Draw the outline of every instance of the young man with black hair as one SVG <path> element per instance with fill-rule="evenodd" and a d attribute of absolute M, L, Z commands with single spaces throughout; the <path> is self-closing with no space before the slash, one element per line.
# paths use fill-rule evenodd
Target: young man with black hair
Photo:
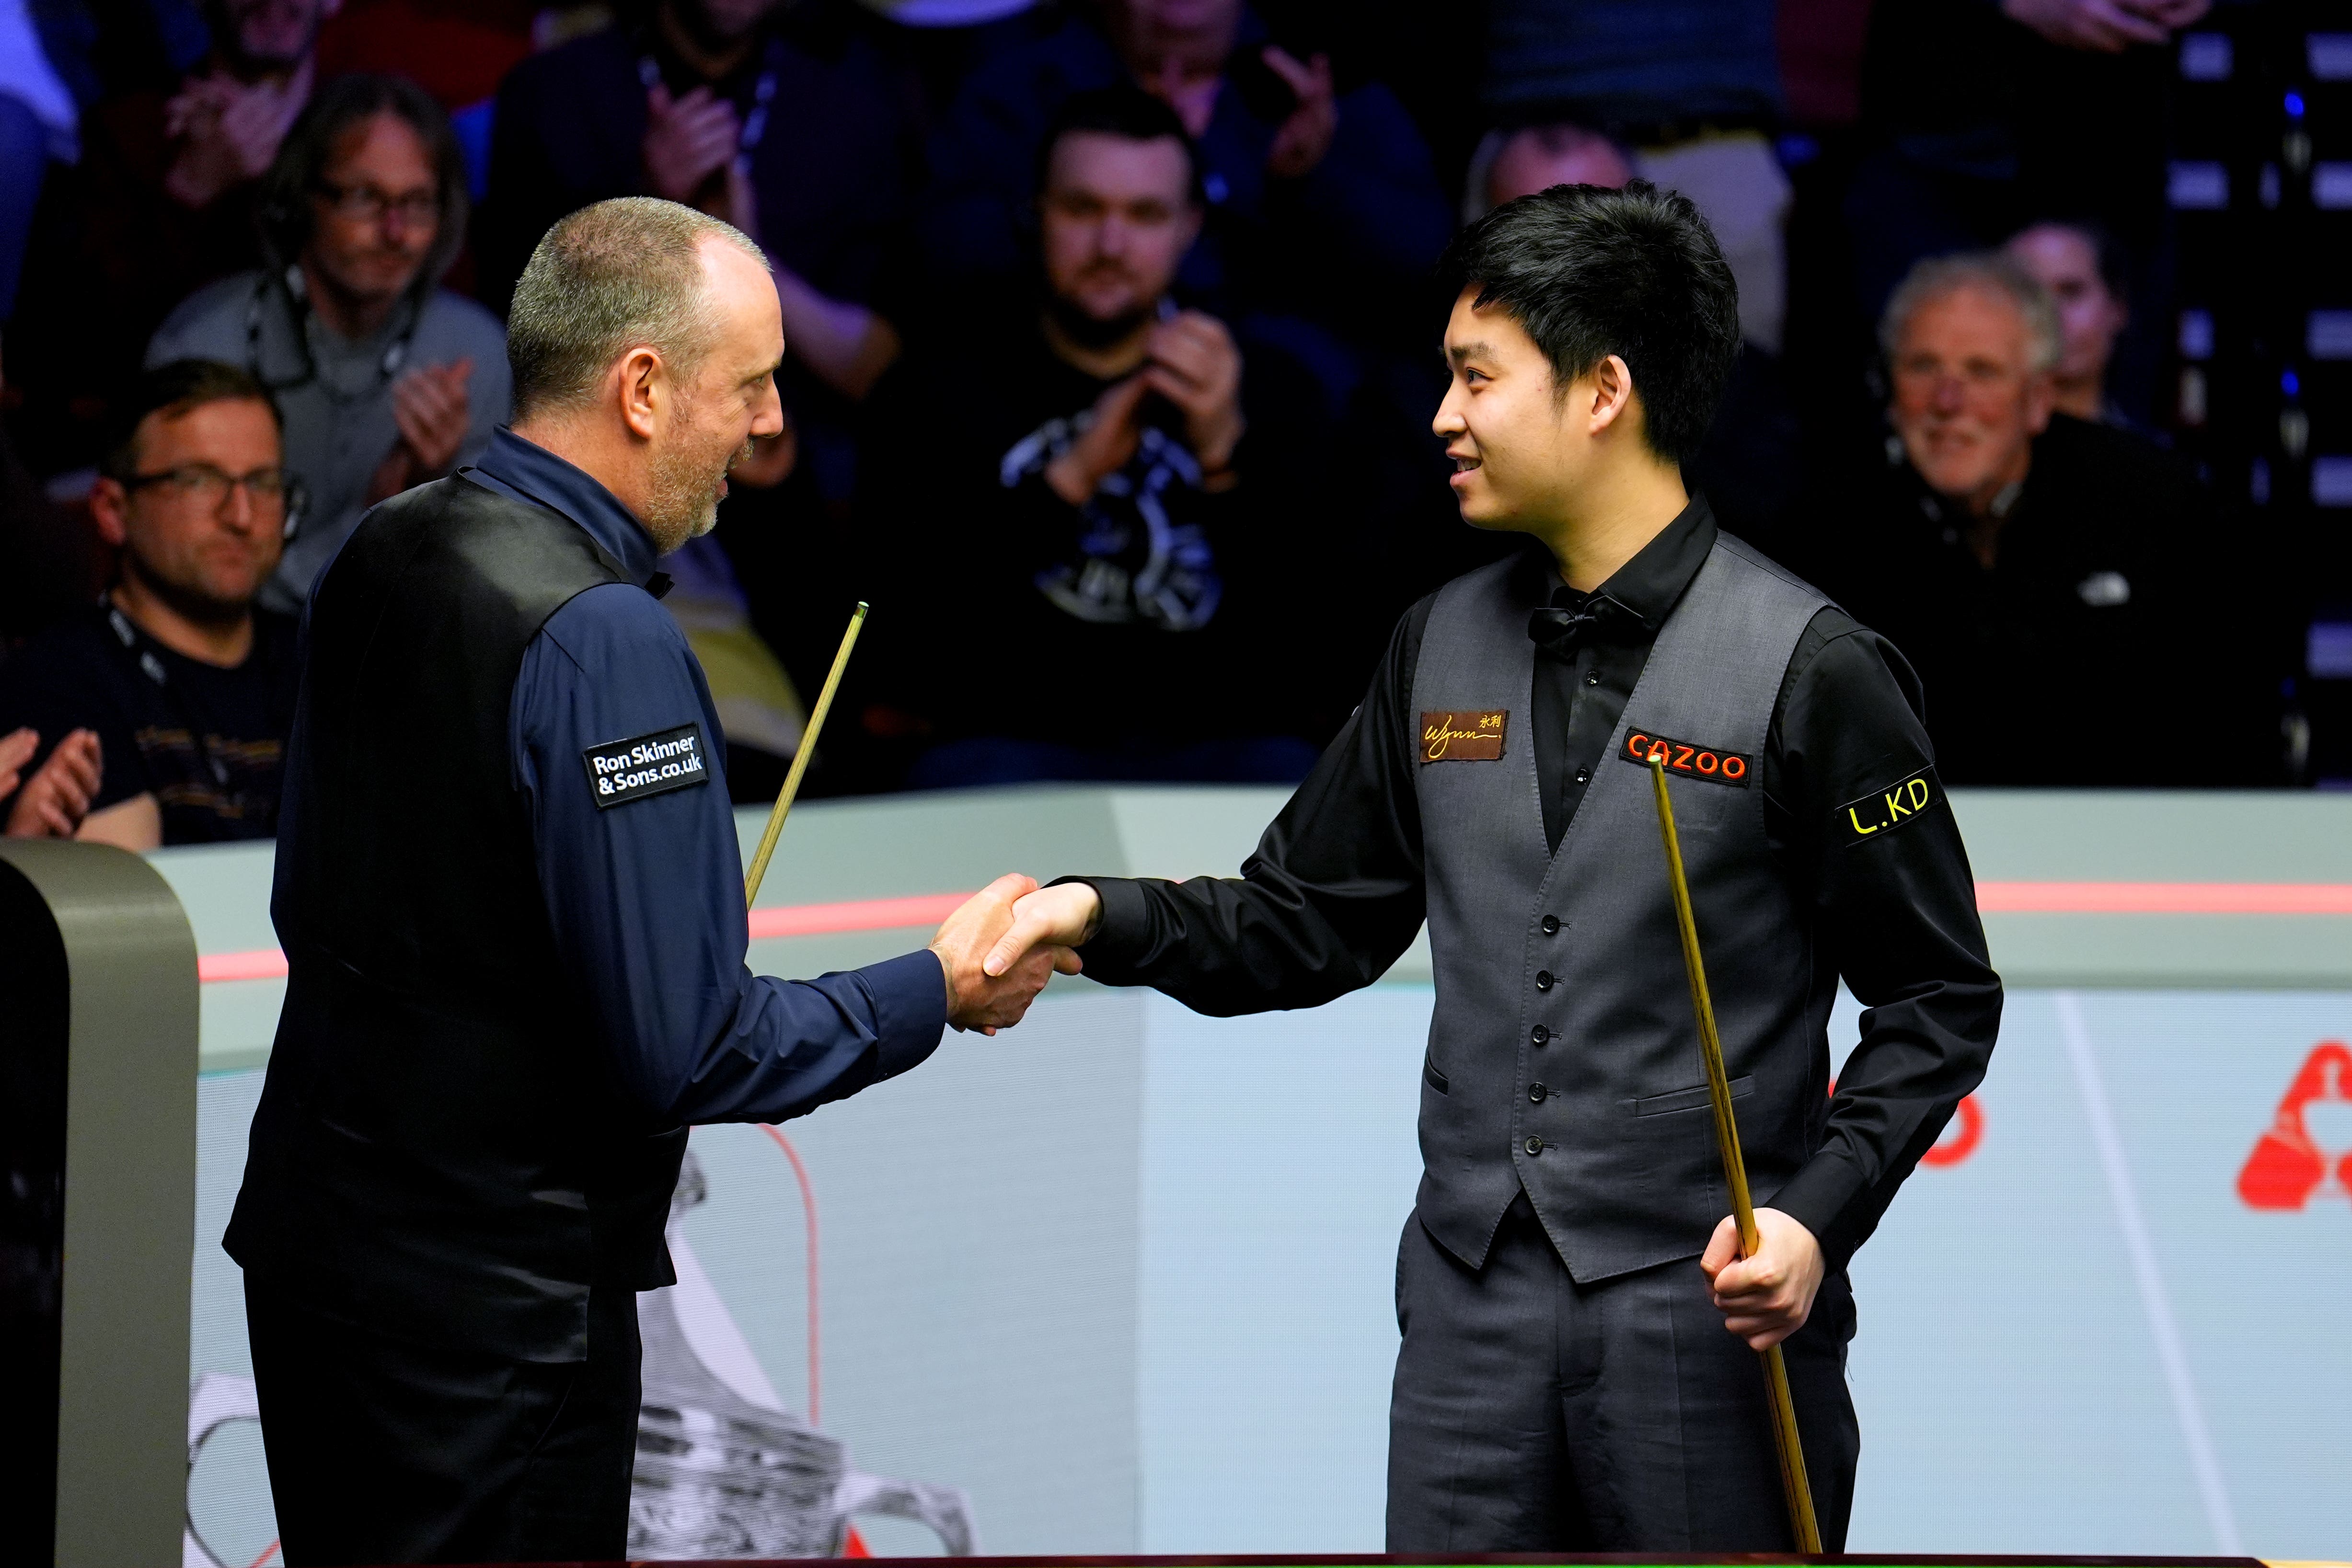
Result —
<path fill-rule="evenodd" d="M 1315 1005 L 1375 980 L 1429 921 L 1437 994 L 1420 1111 L 1425 1173 L 1400 1253 L 1388 1526 L 1391 1552 L 1787 1551 L 1791 1547 L 1755 1349 L 1783 1342 L 1825 1545 L 1843 1551 L 1859 1439 L 1843 1367 L 1855 1317 L 1844 1266 L 1987 1065 L 2000 1014 L 1963 846 L 1937 781 L 1912 674 L 1891 647 L 1718 527 L 1680 471 L 1703 437 L 1738 340 L 1735 286 L 1710 232 L 1688 201 L 1637 182 L 1620 191 L 1563 185 L 1507 205 L 1464 232 L 1450 257 L 1459 289 L 1444 342 L 1453 382 L 1434 420 L 1465 521 L 1530 535 L 1525 553 L 1451 582 L 1404 616 L 1363 704 L 1233 880 L 1071 879 L 1024 898 L 991 964 L 1040 945 L 1074 945 L 1097 981 L 1151 984 L 1213 1016 Z M 1763 1242 L 1758 1257 L 1738 1260 L 1645 762 L 1664 746 Z M 1826 1023 L 1841 976 L 1866 1006 L 1860 1042 L 1831 1090 Z"/>

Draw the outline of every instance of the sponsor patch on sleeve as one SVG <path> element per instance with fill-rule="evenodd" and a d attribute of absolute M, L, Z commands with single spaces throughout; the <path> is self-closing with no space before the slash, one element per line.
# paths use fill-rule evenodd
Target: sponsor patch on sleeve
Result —
<path fill-rule="evenodd" d="M 1508 710 L 1423 710 L 1421 715 L 1421 759 L 1423 763 L 1444 761 L 1491 761 L 1502 758 Z"/>
<path fill-rule="evenodd" d="M 706 784 L 709 777 L 704 742 L 698 723 L 688 724 L 587 748 L 582 754 L 593 797 L 601 810 L 670 791 Z"/>
<path fill-rule="evenodd" d="M 1654 752 L 1662 754 L 1668 773 L 1739 788 L 1748 787 L 1754 773 L 1754 758 L 1733 750 L 1689 743 L 1649 732 L 1636 726 L 1629 728 L 1620 756 L 1622 760 L 1646 768 Z"/>
<path fill-rule="evenodd" d="M 1940 804 L 1946 797 L 1931 764 L 1906 774 L 1896 782 L 1837 808 L 1832 827 L 1834 839 L 1848 845 L 1862 843 L 1905 825 Z"/>

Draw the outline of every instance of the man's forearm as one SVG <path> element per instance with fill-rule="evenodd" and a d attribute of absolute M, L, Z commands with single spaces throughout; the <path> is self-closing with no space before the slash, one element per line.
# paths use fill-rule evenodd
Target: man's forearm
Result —
<path fill-rule="evenodd" d="M 1941 1135 L 1960 1100 L 1980 1085 L 1989 1063 L 2001 1004 L 2000 982 L 1987 972 L 1981 980 L 1948 982 L 1923 995 L 1866 1013 L 1872 1026 L 1848 1060 L 1833 1098 L 1824 1141 L 1811 1157 L 1768 1202 L 1805 1224 L 1818 1237 L 1832 1268 L 1843 1268 L 1875 1227 L 1902 1184 Z"/>
<path fill-rule="evenodd" d="M 739 1005 L 724 1028 L 688 1061 L 677 1063 L 657 1092 L 673 1124 L 780 1121 L 795 1117 L 911 1069 L 935 1052 L 947 1024 L 946 996 L 939 960 L 927 950 L 854 971 L 832 973 L 808 982 L 748 975 Z"/>
<path fill-rule="evenodd" d="M 900 340 L 890 321 L 861 304 L 827 298 L 788 268 L 778 266 L 774 272 L 780 308 L 791 349 L 826 384 L 853 401 L 862 399 L 899 354 Z"/>
<path fill-rule="evenodd" d="M 1201 878 L 1180 883 L 1157 879 L 1080 878 L 1102 898 L 1102 912 L 1092 938 L 1079 952 L 1088 975 L 1107 984 L 1150 984 L 1202 1014 L 1220 1016 L 1316 1005 L 1371 983 L 1401 954 L 1421 924 L 1418 902 L 1350 937 L 1335 929 L 1296 884 L 1264 877 L 1243 879 Z"/>

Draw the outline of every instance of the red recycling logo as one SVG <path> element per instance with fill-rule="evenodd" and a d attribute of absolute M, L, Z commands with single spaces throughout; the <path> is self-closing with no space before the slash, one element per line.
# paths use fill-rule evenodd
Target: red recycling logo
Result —
<path fill-rule="evenodd" d="M 2286 1090 L 2271 1127 L 2262 1134 L 2238 1176 L 2237 1190 L 2247 1205 L 2257 1210 L 2300 1210 L 2326 1183 L 2331 1154 L 2315 1142 L 2306 1125 L 2307 1108 L 2322 1102 L 2352 1103 L 2352 1048 L 2338 1041 L 2326 1041 L 2315 1047 Z M 2343 1151 L 2335 1167 L 2339 1193 L 2352 1194 L 2352 1150 Z"/>

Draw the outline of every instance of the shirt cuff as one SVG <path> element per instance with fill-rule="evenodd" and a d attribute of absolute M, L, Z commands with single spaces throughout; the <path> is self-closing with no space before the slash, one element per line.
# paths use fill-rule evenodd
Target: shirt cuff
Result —
<path fill-rule="evenodd" d="M 1053 885 L 1080 882 L 1096 889 L 1101 907 L 1094 935 L 1076 951 L 1088 965 L 1124 972 L 1131 966 L 1150 942 L 1152 921 L 1150 903 L 1139 884 L 1131 879 L 1084 877 L 1059 878 Z"/>
<path fill-rule="evenodd" d="M 1802 1223 L 1814 1237 L 1832 1273 L 1844 1269 L 1858 1244 L 1839 1223 L 1864 1194 L 1865 1184 L 1848 1161 L 1825 1151 L 1813 1155 L 1763 1206 L 1773 1207 Z"/>
<path fill-rule="evenodd" d="M 946 985 L 943 969 L 937 955 L 926 949 L 860 969 L 857 973 L 874 1001 L 877 1043 L 876 1082 L 887 1079 L 920 1065 L 940 1047 L 947 1023 Z"/>

